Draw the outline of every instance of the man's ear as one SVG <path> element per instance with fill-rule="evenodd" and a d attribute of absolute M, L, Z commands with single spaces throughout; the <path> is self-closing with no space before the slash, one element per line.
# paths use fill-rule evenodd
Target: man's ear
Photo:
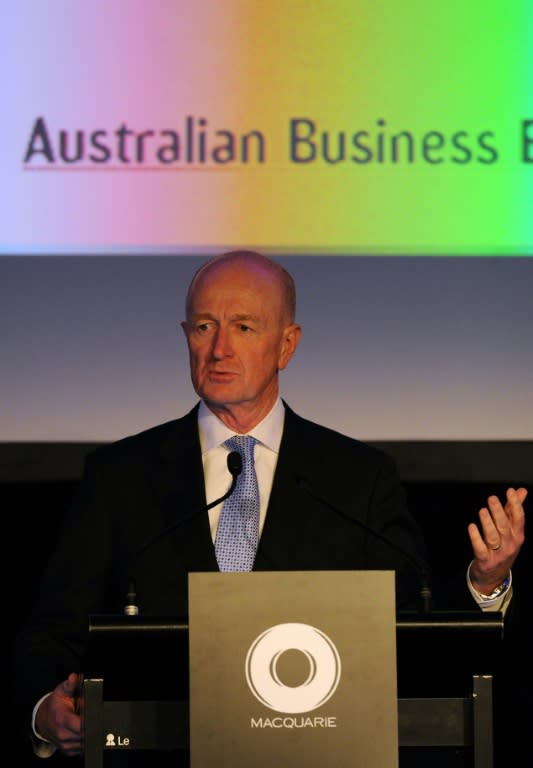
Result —
<path fill-rule="evenodd" d="M 296 350 L 297 347 L 300 341 L 302 330 L 300 324 L 293 323 L 285 328 L 283 332 L 279 358 L 278 363 L 278 370 L 281 370 L 285 369 Z"/>

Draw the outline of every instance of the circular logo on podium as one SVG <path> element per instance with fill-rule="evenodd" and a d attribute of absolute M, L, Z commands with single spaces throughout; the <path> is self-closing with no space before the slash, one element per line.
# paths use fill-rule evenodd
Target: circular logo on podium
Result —
<path fill-rule="evenodd" d="M 328 636 L 319 629 L 303 623 L 284 623 L 269 628 L 255 639 L 248 651 L 245 663 L 246 679 L 252 693 L 262 704 L 276 711 L 286 713 L 301 713 L 313 710 L 324 704 L 334 693 L 340 680 L 341 668 L 340 656 L 334 644 Z M 307 658 L 309 669 L 308 676 L 300 685 L 294 686 L 284 684 L 280 679 L 278 672 L 278 664 L 283 653 L 294 650 L 300 652 Z"/>

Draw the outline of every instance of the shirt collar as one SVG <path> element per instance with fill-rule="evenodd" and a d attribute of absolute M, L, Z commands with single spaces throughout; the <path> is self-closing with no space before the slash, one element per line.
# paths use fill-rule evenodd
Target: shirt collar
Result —
<path fill-rule="evenodd" d="M 198 417 L 199 434 L 202 454 L 220 445 L 235 433 L 231 430 L 206 406 L 205 402 L 201 401 L 199 406 Z M 274 405 L 265 418 L 248 433 L 274 452 L 278 453 L 282 435 L 285 411 L 281 398 L 279 396 Z"/>

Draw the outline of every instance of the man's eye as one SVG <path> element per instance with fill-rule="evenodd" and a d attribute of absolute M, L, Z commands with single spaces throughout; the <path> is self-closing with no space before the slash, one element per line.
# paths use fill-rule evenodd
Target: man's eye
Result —
<path fill-rule="evenodd" d="M 210 327 L 210 323 L 202 323 L 197 325 L 196 330 L 200 333 L 204 333 L 208 331 Z"/>
<path fill-rule="evenodd" d="M 241 323 L 239 326 L 239 329 L 240 331 L 245 333 L 250 331 L 253 329 L 249 326 Z"/>

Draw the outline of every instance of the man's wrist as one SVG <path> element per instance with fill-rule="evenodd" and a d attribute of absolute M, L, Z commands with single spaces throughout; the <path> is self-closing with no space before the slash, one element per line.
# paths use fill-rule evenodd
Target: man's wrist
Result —
<path fill-rule="evenodd" d="M 497 600 L 505 596 L 512 584 L 512 573 L 510 571 L 507 577 L 499 584 L 491 590 L 482 591 L 475 586 L 471 577 L 471 569 L 472 563 L 470 563 L 467 572 L 467 579 L 468 585 L 473 594 L 480 603 L 484 603 Z"/>
<path fill-rule="evenodd" d="M 509 575 L 502 583 L 492 590 L 491 594 L 485 594 L 481 592 L 474 587 L 481 600 L 485 601 L 494 600 L 502 596 L 506 592 L 510 585 L 511 580 Z"/>

